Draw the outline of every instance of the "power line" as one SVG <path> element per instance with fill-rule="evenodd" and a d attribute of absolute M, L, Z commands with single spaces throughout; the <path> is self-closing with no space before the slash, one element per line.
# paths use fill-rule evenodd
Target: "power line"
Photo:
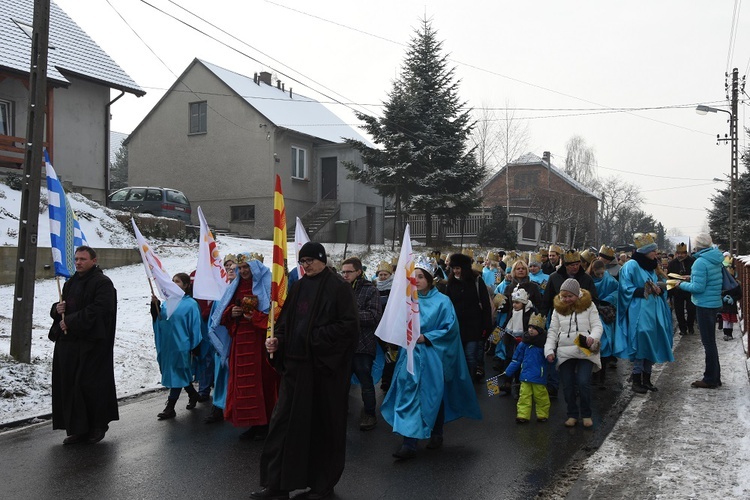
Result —
<path fill-rule="evenodd" d="M 692 178 L 669 176 L 665 176 L 653 174 L 648 174 L 619 169 L 608 167 L 604 167 L 597 163 L 593 163 L 581 162 L 582 164 L 598 168 L 624 173 L 633 174 L 646 177 L 650 177 L 677 180 L 707 181 L 712 181 L 712 179 L 704 178 Z M 555 157 L 560 158 L 564 158 L 564 156 L 556 154 L 552 152 L 550 154 Z"/>
<path fill-rule="evenodd" d="M 729 41 L 727 58 L 726 67 L 726 73 L 729 73 L 731 63 L 733 56 L 737 31 L 737 26 L 739 17 L 740 5 L 740 0 L 735 0 L 733 10 L 733 14 L 730 29 Z"/>

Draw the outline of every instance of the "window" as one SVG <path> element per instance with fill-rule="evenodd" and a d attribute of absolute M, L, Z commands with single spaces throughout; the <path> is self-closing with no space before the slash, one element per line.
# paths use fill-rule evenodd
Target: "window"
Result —
<path fill-rule="evenodd" d="M 189 126 L 189 134 L 199 134 L 207 132 L 207 101 L 190 103 L 189 108 L 190 117 Z"/>
<path fill-rule="evenodd" d="M 166 190 L 166 198 L 167 202 L 188 205 L 189 203 L 186 197 L 182 192 L 173 190 Z"/>
<path fill-rule="evenodd" d="M 130 190 L 129 197 L 128 195 L 127 201 L 143 201 L 145 197 L 145 194 L 146 190 L 142 188 L 135 188 Z"/>
<path fill-rule="evenodd" d="M 254 221 L 255 217 L 255 205 L 246 205 L 244 206 L 231 206 L 231 221 Z"/>
<path fill-rule="evenodd" d="M 536 175 L 533 173 L 522 173 L 514 175 L 514 188 L 519 189 L 526 189 L 532 187 L 536 180 Z"/>
<path fill-rule="evenodd" d="M 125 200 L 129 191 L 128 189 L 123 189 L 117 191 L 111 195 L 111 197 L 110 201 L 120 202 Z"/>
<path fill-rule="evenodd" d="M 291 150 L 292 160 L 292 178 L 307 179 L 306 162 L 306 150 L 298 147 L 292 146 Z"/>
<path fill-rule="evenodd" d="M 13 136 L 13 112 L 12 102 L 0 99 L 0 135 Z"/>
<path fill-rule="evenodd" d="M 162 200 L 162 191 L 158 189 L 148 189 L 146 193 L 145 201 L 154 201 L 161 202 Z"/>
<path fill-rule="evenodd" d="M 536 220 L 529 218 L 524 218 L 522 234 L 523 239 L 530 240 L 536 240 Z"/>

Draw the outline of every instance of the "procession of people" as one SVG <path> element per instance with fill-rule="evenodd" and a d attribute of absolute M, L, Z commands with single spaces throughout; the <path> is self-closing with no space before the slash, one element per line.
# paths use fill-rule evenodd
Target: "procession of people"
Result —
<path fill-rule="evenodd" d="M 489 250 L 481 267 L 470 252 L 415 254 L 410 266 L 381 260 L 371 280 L 360 257 L 348 257 L 336 270 L 322 243 L 306 242 L 298 252 L 299 276 L 291 285 L 272 337 L 268 335 L 271 310 L 271 273 L 261 255 L 248 251 L 224 257 L 228 285 L 219 301 L 193 300 L 191 276 L 180 272 L 172 280 L 183 293 L 171 308 L 152 294 L 151 310 L 156 350 L 164 388 L 170 388 L 165 409 L 156 416 L 161 421 L 177 417 L 176 403 L 183 389 L 188 395 L 187 410 L 213 397 L 206 423 L 226 421 L 245 430 L 240 438 L 265 441 L 261 457 L 260 489 L 250 494 L 255 499 L 286 499 L 293 490 L 307 490 L 307 499 L 328 498 L 344 470 L 349 396 L 353 379 L 360 387 L 362 406 L 358 427 L 364 432 L 375 427 L 380 417 L 403 439 L 392 455 L 398 462 L 418 458 L 418 441 L 425 440 L 427 450 L 439 450 L 444 444 L 445 424 L 460 417 L 482 419 L 477 397 L 497 379 L 500 393 L 518 400 L 516 423 L 529 423 L 534 408 L 537 423 L 547 422 L 561 383 L 567 409 L 563 423 L 568 427 L 594 428 L 592 385 L 603 386 L 605 370 L 619 359 L 629 361 L 630 389 L 639 395 L 658 390 L 652 379 L 653 365 L 673 361 L 673 334 L 693 334 L 696 320 L 706 354 L 706 370 L 691 387 L 709 390 L 722 385 L 715 338 L 717 327 L 729 341 L 742 288 L 726 284 L 732 261 L 702 236 L 694 241 L 695 258 L 683 242 L 674 247 L 674 259 L 663 268 L 655 239 L 652 233 L 637 233 L 628 259 L 618 259 L 612 246 L 565 250 L 557 245 L 531 252 Z M 96 264 L 96 252 L 88 246 L 76 250 L 76 273 L 64 286 L 60 302 L 53 305 L 50 339 L 56 342 L 53 366 L 53 424 L 67 432 L 65 445 L 102 440 L 110 421 L 118 419 L 112 365 L 117 293 Z M 389 307 L 399 307 L 392 293 L 404 293 L 397 283 L 405 278 L 419 312 L 417 336 L 398 347 L 391 338 L 378 338 L 376 328 Z M 375 387 L 383 373 L 383 352 L 386 369 L 382 402 L 378 409 Z M 485 356 L 494 359 L 494 373 L 485 373 Z M 95 376 L 97 384 L 81 382 Z M 404 339 L 410 335 L 404 323 Z"/>

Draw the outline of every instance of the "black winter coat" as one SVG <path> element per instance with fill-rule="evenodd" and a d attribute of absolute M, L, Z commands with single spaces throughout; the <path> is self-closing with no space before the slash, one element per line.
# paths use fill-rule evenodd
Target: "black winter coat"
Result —
<path fill-rule="evenodd" d="M 488 290 L 481 277 L 472 274 L 472 281 L 459 280 L 452 276 L 448 281 L 445 294 L 451 299 L 458 319 L 462 342 L 479 341 L 492 330 L 492 309 Z"/>

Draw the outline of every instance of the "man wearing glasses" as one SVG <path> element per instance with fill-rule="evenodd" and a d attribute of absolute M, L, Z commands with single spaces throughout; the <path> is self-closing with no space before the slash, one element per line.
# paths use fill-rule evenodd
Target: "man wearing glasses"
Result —
<path fill-rule="evenodd" d="M 351 257 L 343 261 L 340 273 L 344 279 L 352 286 L 357 302 L 359 316 L 360 334 L 353 362 L 353 371 L 360 383 L 363 403 L 363 408 L 360 420 L 360 430 L 365 431 L 373 429 L 377 424 L 375 389 L 372 374 L 372 368 L 376 353 L 377 340 L 374 333 L 382 316 L 382 310 L 378 290 L 375 285 L 364 277 L 362 262 L 358 257 Z"/>
<path fill-rule="evenodd" d="M 696 317 L 696 308 L 691 299 L 690 293 L 678 287 L 676 287 L 668 292 L 671 299 L 672 299 L 675 313 L 678 322 L 679 334 L 684 335 L 688 333 L 694 334 L 694 325 Z M 669 262 L 667 269 L 668 273 L 675 273 L 685 277 L 690 276 L 692 268 L 695 258 L 688 255 L 687 246 L 684 242 L 676 245 L 675 258 Z"/>
<path fill-rule="evenodd" d="M 344 469 L 348 402 L 352 363 L 359 336 L 358 308 L 351 285 L 326 266 L 327 260 L 325 249 L 320 243 L 308 242 L 300 249 L 298 259 L 306 274 L 291 288 L 275 330 L 275 337 L 266 340 L 266 347 L 282 377 L 277 405 L 272 416 L 260 463 L 262 489 L 251 493 L 251 499 L 288 499 L 289 491 L 310 488 L 306 498 L 315 500 L 330 497 Z"/>

